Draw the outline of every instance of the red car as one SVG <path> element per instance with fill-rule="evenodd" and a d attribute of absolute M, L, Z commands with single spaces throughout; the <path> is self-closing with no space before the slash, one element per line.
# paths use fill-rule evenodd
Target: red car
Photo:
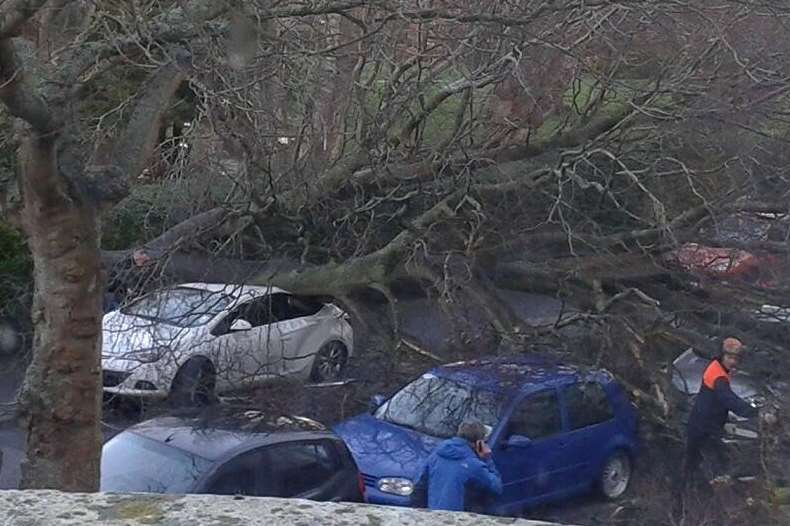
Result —
<path fill-rule="evenodd" d="M 666 255 L 667 262 L 672 265 L 690 273 L 718 279 L 734 279 L 741 280 L 759 287 L 771 287 L 775 281 L 774 270 L 776 266 L 776 261 L 774 257 L 769 255 L 758 255 L 744 250 L 732 248 L 711 247 L 695 243 L 686 243 Z"/>

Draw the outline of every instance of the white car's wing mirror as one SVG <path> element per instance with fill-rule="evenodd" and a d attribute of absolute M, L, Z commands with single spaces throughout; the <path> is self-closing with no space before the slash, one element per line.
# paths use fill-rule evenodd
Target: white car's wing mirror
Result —
<path fill-rule="evenodd" d="M 243 319 L 238 319 L 233 322 L 230 328 L 230 332 L 243 332 L 251 330 L 253 328 L 250 322 Z"/>

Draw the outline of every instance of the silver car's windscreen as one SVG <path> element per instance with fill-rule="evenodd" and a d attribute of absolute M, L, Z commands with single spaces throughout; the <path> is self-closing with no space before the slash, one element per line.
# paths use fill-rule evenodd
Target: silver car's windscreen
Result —
<path fill-rule="evenodd" d="M 103 448 L 101 462 L 101 474 L 100 491 L 105 492 L 141 492 L 182 494 L 192 490 L 196 481 L 211 468 L 212 463 L 206 459 L 131 432 L 126 432 L 113 438 Z"/>

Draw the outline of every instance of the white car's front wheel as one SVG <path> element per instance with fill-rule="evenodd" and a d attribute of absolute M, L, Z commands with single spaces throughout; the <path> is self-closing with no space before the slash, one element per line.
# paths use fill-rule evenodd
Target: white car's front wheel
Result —
<path fill-rule="evenodd" d="M 342 378 L 348 359 L 348 351 L 345 345 L 339 341 L 332 341 L 323 345 L 316 354 L 311 373 L 311 380 L 316 383 L 335 381 Z"/>
<path fill-rule="evenodd" d="M 216 383 L 216 374 L 214 366 L 208 359 L 200 358 L 192 358 L 181 367 L 172 383 L 169 398 L 174 405 L 181 406 L 205 406 L 210 405 L 216 401 L 215 387 Z"/>

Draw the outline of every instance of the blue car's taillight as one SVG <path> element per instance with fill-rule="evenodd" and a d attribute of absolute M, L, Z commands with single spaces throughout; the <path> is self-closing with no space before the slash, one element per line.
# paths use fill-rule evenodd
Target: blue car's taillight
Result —
<path fill-rule="evenodd" d="M 365 482 L 361 473 L 357 473 L 357 482 L 359 491 L 363 501 L 365 500 L 365 496 L 366 492 Z"/>

